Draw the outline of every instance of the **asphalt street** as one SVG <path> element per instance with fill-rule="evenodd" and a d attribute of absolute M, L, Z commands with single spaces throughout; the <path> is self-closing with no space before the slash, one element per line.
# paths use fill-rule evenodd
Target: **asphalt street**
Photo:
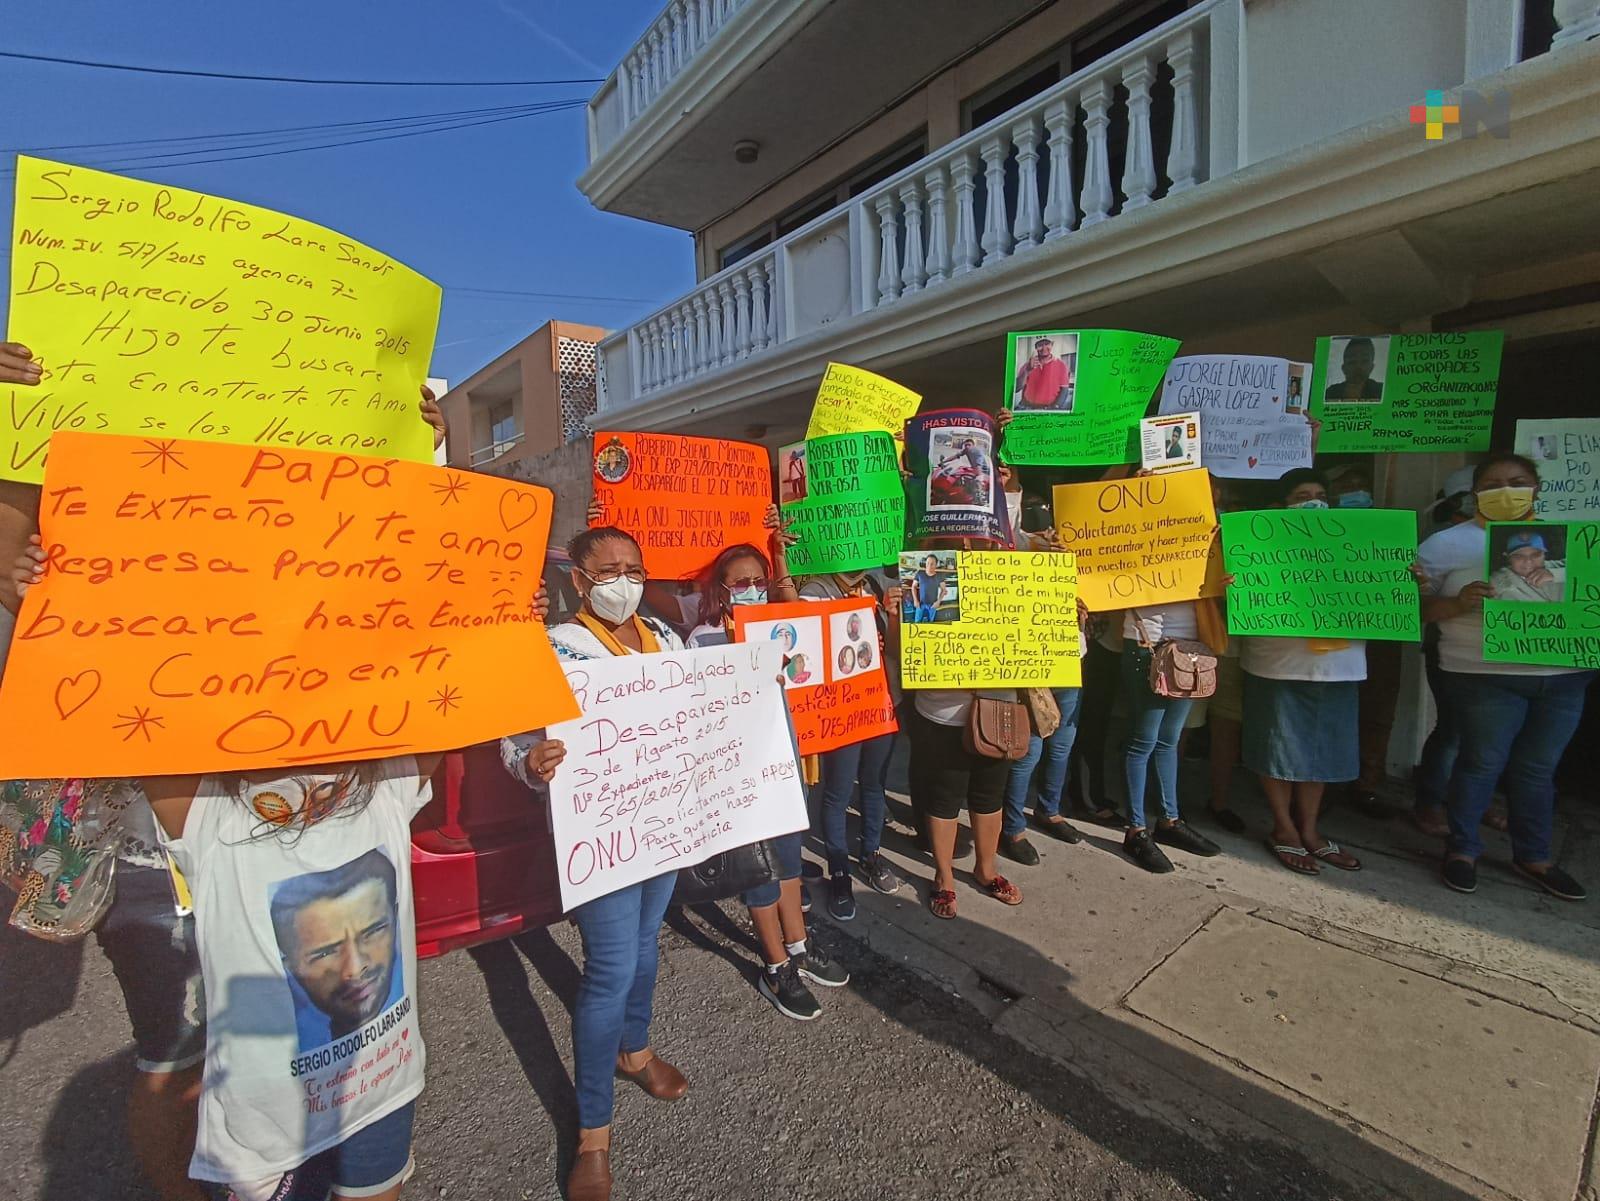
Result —
<path fill-rule="evenodd" d="M 673 915 L 663 938 L 655 1043 L 692 1081 L 689 1097 L 672 1105 L 619 1082 L 614 1151 L 617 1201 L 912 1199 L 1212 1199 L 1282 1201 L 1361 1197 L 1304 1165 L 1289 1148 L 1237 1142 L 1222 1146 L 1124 1108 L 1091 1080 L 1058 1069 L 993 1030 L 977 1009 L 868 951 L 822 918 L 817 934 L 855 974 L 850 987 L 818 991 L 826 1013 L 807 1025 L 782 1018 L 754 991 L 756 952 L 742 910 L 733 905 Z M 581 963 L 575 930 L 565 925 L 427 963 L 421 970 L 423 1026 L 429 1049 L 428 1088 L 420 1104 L 412 1200 L 515 1201 L 558 1199 L 576 1119 L 569 1067 L 569 1015 Z M 0 1198 L 45 1201 L 152 1197 L 139 1183 L 120 1126 L 133 1061 L 115 982 L 95 944 L 53 947 L 5 931 L 0 946 Z"/>

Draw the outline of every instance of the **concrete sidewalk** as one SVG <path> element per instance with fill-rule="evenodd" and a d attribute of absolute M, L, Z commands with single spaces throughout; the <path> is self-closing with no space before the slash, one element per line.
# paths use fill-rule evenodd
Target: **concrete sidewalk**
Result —
<path fill-rule="evenodd" d="M 1024 905 L 1008 910 L 970 885 L 971 854 L 958 862 L 958 919 L 940 922 L 925 908 L 932 863 L 898 821 L 885 838 L 886 852 L 909 883 L 892 898 L 857 884 L 858 919 L 839 928 L 967 998 L 1000 1030 L 1072 1071 L 1092 1075 L 1133 1108 L 1225 1148 L 1240 1139 L 1288 1143 L 1315 1169 L 1405 1201 L 1472 1198 L 1598 1201 L 1600 1177 L 1594 1134 L 1600 1066 L 1600 901 L 1574 905 L 1550 899 L 1510 872 L 1504 835 L 1491 835 L 1477 895 L 1449 892 L 1438 879 L 1439 846 L 1400 817 L 1380 823 L 1337 808 L 1323 822 L 1327 833 L 1363 859 L 1364 871 L 1301 877 L 1278 865 L 1263 847 L 1267 813 L 1255 785 L 1240 776 L 1235 807 L 1253 825 L 1250 837 L 1234 837 L 1200 822 L 1225 852 L 1212 860 L 1171 852 L 1176 872 L 1152 877 L 1121 856 L 1119 834 L 1077 822 L 1087 841 L 1072 847 L 1033 833 L 1042 863 L 1029 869 L 1002 859 L 1002 871 L 1025 891 Z M 1580 880 L 1600 888 L 1600 811 L 1590 805 L 1562 826 L 1559 858 Z M 1184 798 L 1205 796 L 1204 764 L 1185 764 Z M 819 889 L 813 916 L 827 910 Z"/>

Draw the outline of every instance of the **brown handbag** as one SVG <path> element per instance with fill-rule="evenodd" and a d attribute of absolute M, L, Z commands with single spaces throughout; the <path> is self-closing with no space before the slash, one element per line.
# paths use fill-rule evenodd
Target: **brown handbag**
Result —
<path fill-rule="evenodd" d="M 1136 608 L 1133 612 L 1140 645 L 1150 650 L 1149 688 L 1155 696 L 1179 699 L 1203 699 L 1212 696 L 1216 690 L 1218 665 L 1217 656 L 1206 643 L 1188 639 L 1164 639 L 1152 644 Z"/>
<path fill-rule="evenodd" d="M 965 733 L 965 745 L 968 752 L 987 758 L 1011 761 L 1021 759 L 1027 754 L 1031 731 L 1029 712 L 1026 705 L 1013 701 L 975 697 L 969 712 Z"/>

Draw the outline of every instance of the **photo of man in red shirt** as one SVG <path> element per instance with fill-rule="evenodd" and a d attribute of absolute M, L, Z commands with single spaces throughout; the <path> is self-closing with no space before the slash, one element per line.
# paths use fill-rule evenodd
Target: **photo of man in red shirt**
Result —
<path fill-rule="evenodd" d="M 1014 389 L 1013 411 L 1038 411 L 1071 412 L 1073 407 L 1072 370 L 1075 351 L 1057 356 L 1054 336 L 1043 335 L 1033 339 L 1032 346 L 1017 372 Z"/>

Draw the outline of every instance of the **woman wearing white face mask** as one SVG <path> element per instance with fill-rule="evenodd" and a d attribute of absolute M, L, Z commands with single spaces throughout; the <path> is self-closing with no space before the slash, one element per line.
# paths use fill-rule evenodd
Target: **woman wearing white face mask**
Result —
<path fill-rule="evenodd" d="M 1476 862 L 1483 849 L 1478 832 L 1502 773 L 1507 782 L 1513 865 L 1547 892 L 1566 900 L 1586 899 L 1584 886 L 1551 862 L 1555 770 L 1581 719 L 1586 689 L 1596 673 L 1581 669 L 1485 661 L 1483 650 L 1483 602 L 1497 593 L 1484 578 L 1489 522 L 1531 521 L 1539 480 L 1536 464 L 1519 455 L 1496 451 L 1476 467 L 1473 478 L 1477 517 L 1431 536 L 1418 551 L 1428 581 L 1422 601 L 1422 620 L 1439 624 L 1439 664 L 1460 745 L 1448 796 L 1449 839 L 1442 870 L 1446 884 L 1460 892 L 1476 889 Z"/>
<path fill-rule="evenodd" d="M 822 1009 L 805 982 L 836 988 L 849 982 L 848 972 L 832 961 L 821 947 L 808 945 L 801 868 L 802 831 L 768 840 L 778 862 L 779 878 L 743 894 L 766 964 L 759 982 L 759 992 L 785 1016 L 804 1022 L 818 1017 Z M 766 557 L 754 545 L 742 544 L 726 548 L 711 566 L 701 611 L 702 623 L 690 634 L 690 647 L 721 645 L 730 641 L 733 611 L 739 606 L 793 602 L 799 598 L 786 566 L 785 536 L 775 506 L 767 512 L 766 526 L 773 531 L 771 543 L 775 572 L 769 572 Z M 815 782 L 814 764 L 808 756 L 807 784 Z"/>
<path fill-rule="evenodd" d="M 611 1186 L 609 1155 L 615 1074 L 622 1074 L 658 1100 L 677 1100 L 688 1091 L 684 1075 L 650 1050 L 649 1033 L 658 963 L 658 934 L 678 876 L 669 871 L 578 906 L 570 914 L 582 934 L 585 962 L 573 1018 L 574 1078 L 579 1120 L 577 1155 L 567 1183 L 570 1201 L 607 1201 Z M 641 550 L 632 536 L 618 528 L 603 526 L 584 530 L 569 543 L 573 583 L 584 602 L 574 619 L 546 631 L 559 659 L 594 660 L 608 657 L 684 650 L 683 642 L 665 623 L 637 615 L 646 580 Z M 548 783 L 565 751 L 538 731 L 501 740 L 502 760 L 511 774 L 538 793 L 547 795 Z"/>

